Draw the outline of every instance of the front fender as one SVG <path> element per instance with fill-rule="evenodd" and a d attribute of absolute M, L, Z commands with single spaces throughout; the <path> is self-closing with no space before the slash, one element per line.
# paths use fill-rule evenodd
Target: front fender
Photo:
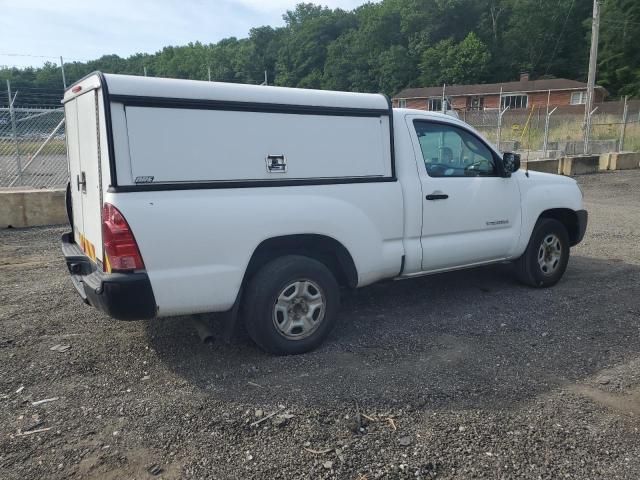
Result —
<path fill-rule="evenodd" d="M 540 217 L 545 211 L 553 209 L 567 209 L 577 212 L 583 209 L 583 203 L 582 194 L 575 180 L 570 178 L 558 175 L 529 171 L 527 176 L 522 172 L 517 172 L 521 191 L 522 213 L 522 232 L 515 253 L 517 258 L 524 253 L 536 223 Z"/>

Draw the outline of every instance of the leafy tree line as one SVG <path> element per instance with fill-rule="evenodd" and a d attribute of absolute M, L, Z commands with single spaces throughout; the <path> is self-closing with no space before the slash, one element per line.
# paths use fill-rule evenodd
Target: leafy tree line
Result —
<path fill-rule="evenodd" d="M 587 75 L 592 4 L 587 0 L 384 0 L 347 11 L 302 3 L 284 14 L 285 26 L 276 28 L 264 26 L 251 29 L 248 38 L 226 38 L 214 44 L 191 43 L 185 46 L 169 46 L 154 54 L 136 54 L 127 58 L 108 54 L 94 61 L 64 64 L 67 81 L 72 82 L 93 71 L 142 75 L 145 67 L 149 76 L 185 78 L 207 80 L 210 67 L 212 81 L 262 83 L 266 71 L 270 84 L 287 86 L 395 94 L 404 87 L 464 83 L 500 82 L 517 79 L 521 71 L 528 71 L 533 78 L 552 76 L 585 80 Z M 603 0 L 598 82 L 613 95 L 640 95 L 640 2 L 636 0 Z M 0 79 L 8 78 L 24 87 L 61 88 L 60 67 L 49 63 L 39 68 L 0 68 Z"/>

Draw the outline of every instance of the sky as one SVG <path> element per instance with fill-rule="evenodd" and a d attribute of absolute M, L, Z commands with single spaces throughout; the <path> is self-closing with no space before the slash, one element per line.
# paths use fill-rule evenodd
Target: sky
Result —
<path fill-rule="evenodd" d="M 303 0 L 0 0 L 0 65 L 24 67 L 42 65 L 46 60 L 58 63 L 60 55 L 67 61 L 84 61 L 98 58 L 106 54 L 115 54 L 125 57 L 138 52 L 153 53 L 168 45 L 183 45 L 191 42 L 214 43 L 228 36 L 247 37 L 250 28 L 263 25 L 283 26 L 282 14 Z M 306 0 L 334 8 L 351 9 L 366 2 L 363 0 Z"/>

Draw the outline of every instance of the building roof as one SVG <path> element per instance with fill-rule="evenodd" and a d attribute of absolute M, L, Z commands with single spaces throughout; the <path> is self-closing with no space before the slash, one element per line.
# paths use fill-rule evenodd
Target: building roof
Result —
<path fill-rule="evenodd" d="M 445 94 L 449 96 L 476 95 L 482 95 L 499 94 L 502 87 L 503 93 L 524 92 L 556 90 L 586 89 L 588 84 L 578 81 L 560 78 L 553 78 L 551 79 L 525 80 L 510 82 L 487 84 L 461 85 L 446 85 Z M 443 88 L 441 85 L 435 87 L 413 88 L 404 89 L 393 98 L 423 98 L 441 96 Z"/>

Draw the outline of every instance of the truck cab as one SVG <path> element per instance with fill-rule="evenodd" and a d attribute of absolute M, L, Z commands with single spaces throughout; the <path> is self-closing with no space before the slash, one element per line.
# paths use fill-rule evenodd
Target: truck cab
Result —
<path fill-rule="evenodd" d="M 555 215 L 562 218 L 568 226 L 574 244 L 581 240 L 586 219 L 578 218 L 582 209 L 582 195 L 574 179 L 520 169 L 519 156 L 501 153 L 474 129 L 460 120 L 438 113 L 406 109 L 394 109 L 398 154 L 407 162 L 399 162 L 398 174 L 404 187 L 413 186 L 413 192 L 405 191 L 405 202 L 420 198 L 418 202 L 405 212 L 405 224 L 408 228 L 418 216 L 421 220 L 412 233 L 420 237 L 419 254 L 407 260 L 404 275 L 417 275 L 509 260 L 519 257 L 524 252 L 538 217 L 552 204 L 556 209 Z"/>

